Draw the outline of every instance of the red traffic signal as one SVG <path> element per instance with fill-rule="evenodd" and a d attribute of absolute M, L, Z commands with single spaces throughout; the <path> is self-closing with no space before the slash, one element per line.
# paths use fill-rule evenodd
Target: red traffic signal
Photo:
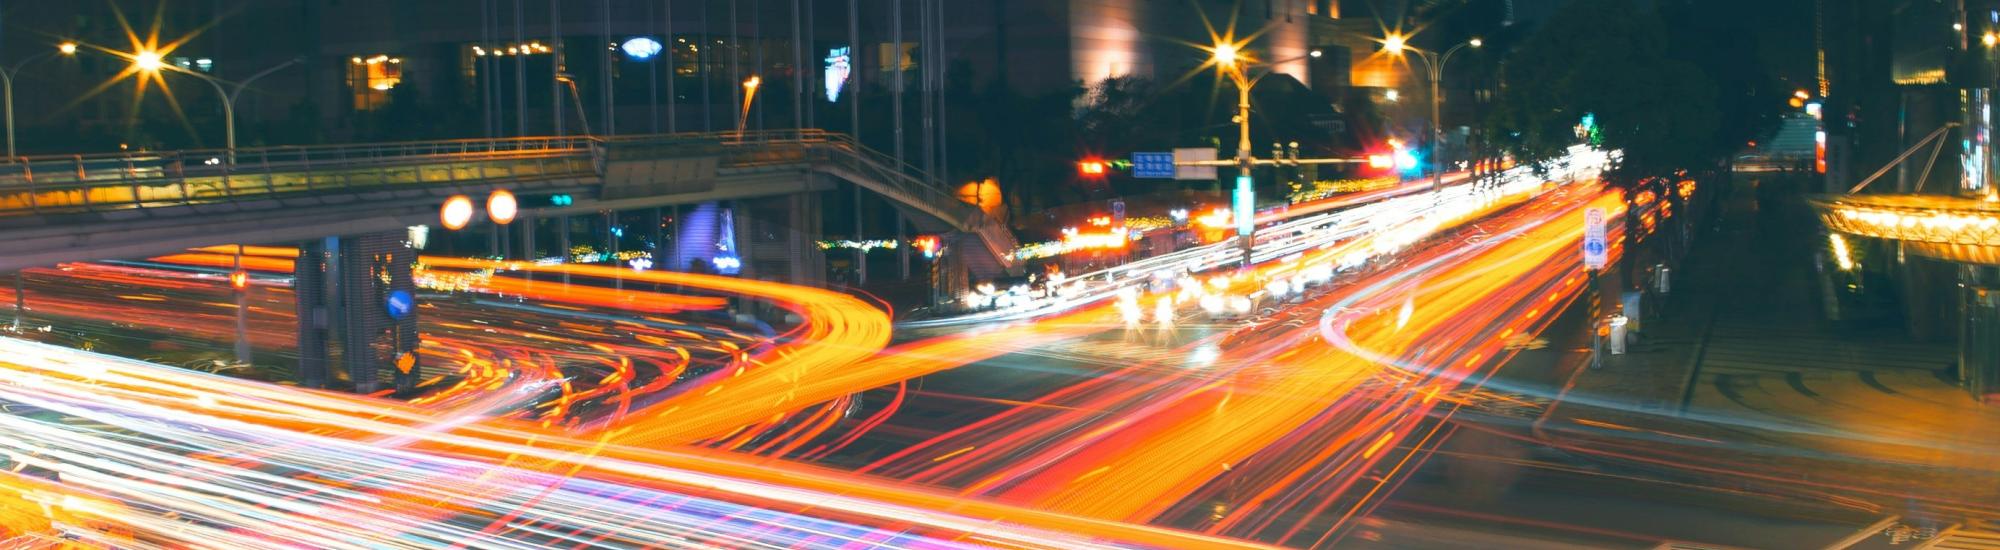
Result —
<path fill-rule="evenodd" d="M 1089 159 L 1078 162 L 1078 170 L 1081 175 L 1093 177 L 1101 177 L 1106 173 L 1107 165 L 1105 161 L 1097 159 Z"/>
<path fill-rule="evenodd" d="M 246 271 L 238 270 L 230 273 L 228 277 L 231 287 L 238 291 L 246 290 L 248 286 L 248 276 Z"/>
<path fill-rule="evenodd" d="M 1387 169 L 1393 167 L 1394 163 L 1393 157 L 1389 154 L 1379 153 L 1377 154 L 1370 154 L 1367 158 L 1367 164 L 1370 169 Z"/>

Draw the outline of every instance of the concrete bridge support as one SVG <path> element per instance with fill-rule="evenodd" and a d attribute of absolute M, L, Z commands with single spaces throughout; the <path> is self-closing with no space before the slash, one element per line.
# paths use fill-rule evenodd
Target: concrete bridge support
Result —
<path fill-rule="evenodd" d="M 1959 349 L 1959 379 L 1975 399 L 1989 403 L 2000 391 L 2000 281 L 1995 281 L 1994 268 L 1965 266 L 1964 311 L 1961 317 Z M 1986 285 L 1975 285 L 1974 281 L 1983 281 Z"/>
<path fill-rule="evenodd" d="M 732 201 L 736 240 L 744 277 L 787 282 L 802 285 L 817 285 L 824 282 L 825 256 L 816 243 L 822 236 L 822 220 L 818 194 L 802 193 L 785 196 Z"/>
<path fill-rule="evenodd" d="M 299 357 L 298 378 L 302 386 L 318 388 L 333 387 L 366 394 L 377 391 L 385 380 L 399 393 L 410 392 L 421 377 L 421 366 L 415 355 L 419 342 L 416 327 L 415 289 L 411 269 L 417 257 L 402 233 L 375 233 L 354 236 L 332 237 L 305 243 L 295 264 L 294 285 L 297 298 Z M 391 294 L 399 292 L 412 298 L 407 309 L 398 310 L 390 305 Z M 329 350 L 336 341 L 339 349 L 337 357 Z M 347 382 L 337 382 L 344 373 Z"/>

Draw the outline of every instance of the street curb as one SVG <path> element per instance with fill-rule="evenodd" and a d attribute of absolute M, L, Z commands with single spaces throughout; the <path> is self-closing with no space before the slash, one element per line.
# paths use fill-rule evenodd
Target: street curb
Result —
<path fill-rule="evenodd" d="M 1708 309 L 1707 321 L 1701 330 L 1701 336 L 1695 340 L 1695 347 L 1686 363 L 1686 374 L 1681 385 L 1681 398 L 1676 415 L 1684 417 L 1691 402 L 1698 379 L 1698 373 L 1715 326 L 1717 317 L 1716 305 L 1712 302 L 1705 304 Z"/>

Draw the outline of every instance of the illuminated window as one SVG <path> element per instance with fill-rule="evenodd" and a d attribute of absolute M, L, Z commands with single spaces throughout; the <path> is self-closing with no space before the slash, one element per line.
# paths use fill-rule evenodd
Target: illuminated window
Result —
<path fill-rule="evenodd" d="M 914 53 L 918 44 L 906 41 L 902 45 L 901 55 L 896 55 L 895 43 L 878 43 L 878 55 L 877 59 L 882 60 L 879 64 L 881 72 L 891 72 L 896 69 L 896 65 L 888 60 L 900 59 L 901 67 L 906 71 L 916 68 L 917 64 Z"/>
<path fill-rule="evenodd" d="M 194 58 L 182 56 L 174 56 L 170 60 L 174 65 L 189 71 L 196 71 L 204 73 L 213 73 L 213 60 L 209 58 Z"/>
<path fill-rule="evenodd" d="M 400 84 L 403 59 L 383 54 L 373 56 L 363 57 L 358 56 L 350 58 L 347 82 L 353 93 L 353 109 L 360 111 L 367 111 L 379 109 L 387 105 L 390 98 L 389 92 Z"/>

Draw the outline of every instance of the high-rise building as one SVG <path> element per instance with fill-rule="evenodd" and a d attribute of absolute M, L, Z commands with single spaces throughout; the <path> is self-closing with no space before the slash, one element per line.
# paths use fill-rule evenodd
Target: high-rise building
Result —
<path fill-rule="evenodd" d="M 6 28 L 38 30 L 0 35 L 0 62 L 19 61 L 57 36 L 70 36 L 112 50 L 132 50 L 113 8 L 142 36 L 159 19 L 163 46 L 186 34 L 195 39 L 176 45 L 169 62 L 206 60 L 203 72 L 229 81 L 296 57 L 303 62 L 256 81 L 238 105 L 239 129 L 247 143 L 270 134 L 273 141 L 628 133 L 735 129 L 751 76 L 760 80 L 743 124 L 751 129 L 805 127 L 846 130 L 893 127 L 891 108 L 854 111 L 850 103 L 863 96 L 902 96 L 907 151 L 918 151 L 925 117 L 939 117 L 947 86 L 1005 86 L 1025 95 L 1059 93 L 1115 76 L 1175 79 L 1204 63 L 1211 32 L 1257 36 L 1250 49 L 1262 61 L 1285 60 L 1275 70 L 1308 82 L 1307 2 L 1292 0 L 1204 0 L 1188 3 L 1135 0 L 759 0 L 209 0 L 155 12 L 152 2 L 124 1 L 80 7 L 42 2 L 9 11 Z M 23 112 L 54 112 L 125 62 L 88 51 L 68 74 L 37 65 L 24 80 Z M 192 137 L 171 131 L 152 137 L 167 146 L 217 145 L 205 116 L 219 107 L 201 83 L 167 74 L 175 99 L 194 120 Z M 102 94 L 108 106 L 130 101 L 129 92 Z M 123 123 L 131 113 L 110 113 L 103 119 Z"/>

